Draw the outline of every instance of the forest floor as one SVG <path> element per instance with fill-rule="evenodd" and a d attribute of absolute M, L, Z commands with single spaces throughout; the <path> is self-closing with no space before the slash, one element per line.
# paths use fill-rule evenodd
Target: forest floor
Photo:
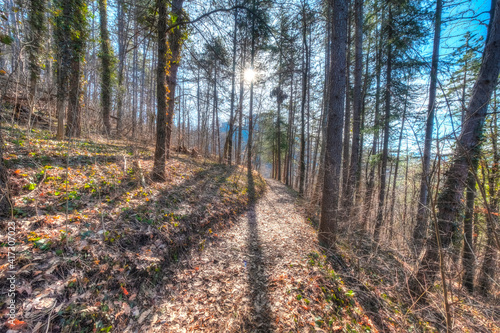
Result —
<path fill-rule="evenodd" d="M 234 226 L 219 234 L 219 239 L 203 251 L 193 250 L 178 263 L 164 298 L 157 306 L 155 317 L 150 326 L 152 332 L 305 332 L 311 331 L 340 332 L 346 330 L 354 332 L 376 331 L 371 321 L 356 305 L 353 291 L 348 289 L 328 266 L 317 244 L 316 232 L 298 207 L 295 193 L 277 181 L 267 179 L 268 189 L 262 198 L 250 206 L 249 210 L 237 219 Z"/>
<path fill-rule="evenodd" d="M 9 240 L 6 223 L 2 222 L 0 240 L 0 311 L 2 316 L 0 333 L 9 329 L 27 332 L 121 332 L 130 321 L 140 322 L 145 321 L 158 296 L 157 292 L 169 281 L 167 275 L 170 266 L 179 260 L 181 254 L 192 248 L 201 250 L 214 239 L 218 238 L 217 231 L 229 226 L 233 218 L 249 207 L 249 197 L 245 169 L 222 165 L 209 160 L 176 153 L 167 163 L 167 182 L 154 183 L 148 178 L 153 164 L 153 150 L 134 146 L 130 142 L 86 139 L 67 141 L 54 140 L 49 132 L 36 129 L 28 133 L 25 128 L 7 126 L 2 128 L 5 144 L 4 162 L 8 170 L 12 200 L 14 205 L 13 218 L 8 220 L 15 223 L 15 231 Z M 6 321 L 8 314 L 7 277 L 12 276 L 7 254 L 11 249 L 8 244 L 14 238 L 15 243 L 16 320 L 13 324 Z M 265 189 L 264 180 L 255 172 L 255 197 L 261 196 Z"/>
<path fill-rule="evenodd" d="M 279 182 L 264 179 L 255 171 L 249 176 L 245 168 L 221 165 L 206 159 L 176 153 L 167 163 L 168 181 L 154 184 L 148 176 L 152 166 L 152 150 L 122 141 L 80 139 L 69 142 L 54 140 L 48 131 L 34 130 L 28 134 L 24 128 L 9 126 L 2 128 L 6 145 L 5 163 L 8 168 L 15 207 L 14 213 L 16 248 L 15 264 L 17 320 L 13 325 L 7 322 L 7 284 L 2 282 L 0 293 L 1 332 L 335 332 L 432 332 L 444 330 L 439 296 L 432 297 L 430 305 L 417 308 L 406 295 L 407 265 L 394 252 L 373 247 L 362 234 L 352 235 L 348 242 L 340 241 L 335 251 L 319 247 L 314 225 L 306 216 L 304 204 L 294 192 Z M 470 298 L 465 302 L 454 293 L 454 332 L 498 332 L 498 308 Z M 3 282 L 9 275 L 7 234 L 4 229 L 0 236 L 0 278 Z"/>
<path fill-rule="evenodd" d="M 432 304 L 417 308 L 406 295 L 405 267 L 392 251 L 382 251 L 367 244 L 365 235 L 356 235 L 356 240 L 351 239 L 351 244 L 366 244 L 355 249 L 341 243 L 335 251 L 319 247 L 316 230 L 309 219 L 305 217 L 304 204 L 294 192 L 281 183 L 267 178 L 268 189 L 263 197 L 250 206 L 249 210 L 235 221 L 234 225 L 219 234 L 219 238 L 203 251 L 192 250 L 174 266 L 167 290 L 156 308 L 150 325 L 141 327 L 140 332 L 378 332 L 436 332 L 445 330 L 439 299 L 434 294 L 430 298 Z M 477 303 L 462 302 L 456 306 L 453 332 L 500 332 L 499 323 L 494 321 L 499 309 Z"/>

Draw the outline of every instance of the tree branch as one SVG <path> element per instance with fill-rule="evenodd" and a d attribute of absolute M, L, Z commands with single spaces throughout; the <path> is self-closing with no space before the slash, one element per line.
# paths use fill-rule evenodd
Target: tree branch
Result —
<path fill-rule="evenodd" d="M 216 13 L 221 12 L 227 12 L 231 11 L 235 9 L 243 9 L 248 11 L 254 15 L 256 14 L 250 9 L 244 6 L 239 5 L 235 5 L 235 6 L 228 8 L 219 8 L 201 15 L 200 16 L 193 20 L 187 21 L 181 21 L 168 27 L 167 28 L 167 32 L 179 26 L 187 24 L 192 24 L 197 22 L 203 19 L 204 18 Z"/>

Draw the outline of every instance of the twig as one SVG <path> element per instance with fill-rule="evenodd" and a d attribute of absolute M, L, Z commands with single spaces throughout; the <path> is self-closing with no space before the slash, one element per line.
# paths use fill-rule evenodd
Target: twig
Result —
<path fill-rule="evenodd" d="M 55 300 L 54 304 L 49 314 L 47 324 L 46 333 L 50 332 L 49 331 L 50 324 L 51 318 L 52 313 L 57 303 L 57 300 Z"/>

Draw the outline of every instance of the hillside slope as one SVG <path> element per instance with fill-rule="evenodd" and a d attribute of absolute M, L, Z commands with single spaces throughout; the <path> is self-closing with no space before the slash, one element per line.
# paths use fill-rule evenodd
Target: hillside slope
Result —
<path fill-rule="evenodd" d="M 167 271 L 169 266 L 177 261 L 182 253 L 192 248 L 202 248 L 217 237 L 217 232 L 231 223 L 231 219 L 249 207 L 249 199 L 245 169 L 217 164 L 208 160 L 182 155 L 175 156 L 167 162 L 167 183 L 153 183 L 147 178 L 152 166 L 152 151 L 131 146 L 124 142 L 80 140 L 64 141 L 52 140 L 49 132 L 34 130 L 27 136 L 23 128 L 3 128 L 6 144 L 5 162 L 9 173 L 14 205 L 16 252 L 15 266 L 17 289 L 16 301 L 19 324 L 2 326 L 2 330 L 20 328 L 27 332 L 45 331 L 50 321 L 50 332 L 90 332 L 103 330 L 118 331 L 119 324 L 138 319 L 155 301 L 157 289 L 168 283 Z M 6 231 L 0 237 L 2 257 L 0 264 L 0 277 L 3 281 L 8 275 L 7 248 L 8 240 Z M 256 196 L 260 196 L 264 190 L 264 181 L 255 173 Z M 0 303 L 5 319 L 7 314 L 7 294 L 2 293 Z"/>

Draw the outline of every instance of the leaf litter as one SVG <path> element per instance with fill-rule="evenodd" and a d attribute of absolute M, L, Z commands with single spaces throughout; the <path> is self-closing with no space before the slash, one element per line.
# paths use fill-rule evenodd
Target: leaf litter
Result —
<path fill-rule="evenodd" d="M 166 167 L 168 178 L 166 183 L 152 183 L 147 176 L 152 167 L 152 150 L 131 147 L 120 141 L 107 141 L 75 140 L 71 142 L 52 140 L 49 131 L 34 130 L 26 144 L 20 145 L 19 141 L 26 140 L 25 132 L 15 126 L 6 130 L 6 165 L 13 181 L 14 219 L 16 223 L 16 298 L 18 323 L 14 327 L 24 332 L 86 332 L 105 331 L 122 332 L 133 323 L 151 323 L 154 308 L 169 282 L 169 267 L 191 248 L 200 250 L 218 238 L 218 233 L 232 223 L 232 219 L 248 208 L 248 193 L 242 168 L 224 166 L 211 161 L 179 154 L 168 161 Z M 7 233 L 0 235 L 0 278 L 4 279 L 7 272 Z M 2 316 L 7 318 L 6 294 L 1 294 L 0 301 Z M 264 191 L 264 181 L 256 181 L 258 196 Z M 137 164 L 142 167 L 146 176 L 145 185 L 141 180 L 142 170 L 137 170 Z M 13 328 L 4 325 L 0 330 Z"/>
<path fill-rule="evenodd" d="M 253 173 L 256 201 L 252 201 L 245 169 L 225 166 L 206 160 L 178 154 L 167 162 L 167 182 L 160 184 L 152 183 L 147 176 L 152 167 L 152 152 L 117 141 L 76 140 L 70 143 L 51 140 L 49 132 L 34 130 L 28 141 L 23 131 L 16 127 L 7 129 L 6 163 L 10 173 L 15 204 L 18 320 L 0 329 L 12 332 L 342 332 L 432 332 L 437 330 L 434 323 L 427 321 L 429 309 L 412 309 L 394 286 L 405 267 L 393 253 L 380 251 L 377 256 L 364 256 L 352 246 L 342 242 L 334 255 L 318 245 L 315 231 L 295 193 L 276 181 L 264 181 L 257 173 Z M 455 305 L 455 331 L 499 332 L 495 319 L 495 309 L 462 302 Z M 7 238 L 2 234 L 0 252 L 0 278 L 5 278 L 6 269 Z M 5 293 L 0 298 L 2 316 L 6 318 Z M 365 237 L 357 235 L 358 244 Z"/>

